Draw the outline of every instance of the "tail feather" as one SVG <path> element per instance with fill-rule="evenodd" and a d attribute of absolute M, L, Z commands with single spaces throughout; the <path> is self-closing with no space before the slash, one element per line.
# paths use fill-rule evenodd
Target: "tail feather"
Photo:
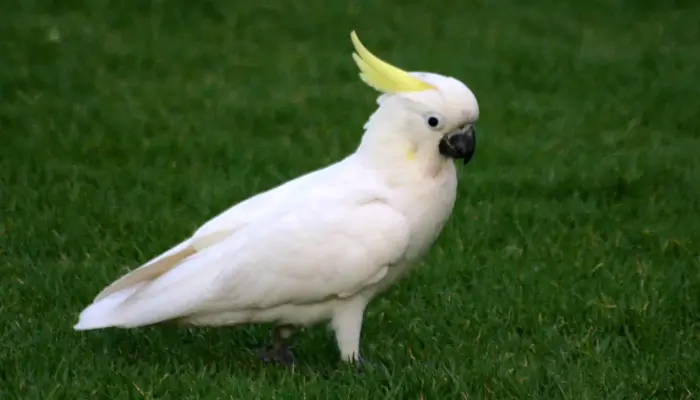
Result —
<path fill-rule="evenodd" d="M 111 327 L 130 327 L 124 318 L 124 316 L 120 317 L 120 307 L 129 297 L 148 284 L 170 271 L 184 260 L 196 253 L 196 249 L 191 246 L 190 240 L 186 240 L 138 268 L 127 273 L 101 291 L 90 305 L 80 314 L 79 321 L 74 327 L 75 330 L 87 330 Z"/>
<path fill-rule="evenodd" d="M 184 260 L 174 268 L 152 280 L 144 280 L 96 301 L 81 313 L 79 321 L 73 328 L 77 330 L 99 329 L 108 327 L 131 328 L 156 324 L 178 319 L 193 312 L 199 307 L 209 301 L 210 289 L 220 270 L 221 256 L 218 251 L 198 253 Z"/>
<path fill-rule="evenodd" d="M 100 300 L 93 303 L 81 312 L 78 323 L 74 327 L 75 330 L 89 330 L 113 327 L 124 327 L 120 317 L 119 306 L 130 296 L 147 283 L 141 283 L 112 294 Z"/>
<path fill-rule="evenodd" d="M 193 248 L 187 240 L 174 247 L 140 267 L 131 271 L 120 278 L 101 291 L 96 297 L 94 301 L 95 303 L 115 293 L 123 290 L 133 285 L 146 281 L 151 281 L 163 275 L 188 257 L 196 253 L 196 249 Z"/>

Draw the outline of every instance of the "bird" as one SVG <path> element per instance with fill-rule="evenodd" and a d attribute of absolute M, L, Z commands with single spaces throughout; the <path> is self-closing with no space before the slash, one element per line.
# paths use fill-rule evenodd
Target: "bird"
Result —
<path fill-rule="evenodd" d="M 258 356 L 267 362 L 285 365 L 296 363 L 292 350 L 294 336 L 303 328 L 326 322 L 334 334 L 341 361 L 361 366 L 366 360 L 359 349 L 365 311 L 372 300 L 398 282 L 425 257 L 451 216 L 457 197 L 457 160 L 466 165 L 474 158 L 479 105 L 471 89 L 457 78 L 432 72 L 408 72 L 377 57 L 364 46 L 353 29 L 349 35 L 354 49 L 352 55 L 362 82 L 378 92 L 377 107 L 363 125 L 362 134 L 355 151 L 332 164 L 313 170 L 265 191 L 261 191 L 219 213 L 178 244 L 122 276 L 104 288 L 80 314 L 75 331 L 115 328 L 125 329 L 172 323 L 183 326 L 217 327 L 262 324 L 271 325 L 271 344 L 260 350 Z"/>

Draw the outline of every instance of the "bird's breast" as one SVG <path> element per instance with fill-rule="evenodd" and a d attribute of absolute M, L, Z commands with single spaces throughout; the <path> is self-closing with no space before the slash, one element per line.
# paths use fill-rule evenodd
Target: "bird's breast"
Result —
<path fill-rule="evenodd" d="M 456 200 L 457 184 L 457 179 L 454 167 L 451 162 L 442 172 L 431 179 L 426 179 L 412 187 L 407 189 L 407 194 L 404 198 L 403 211 L 411 226 L 411 237 L 406 257 L 408 261 L 412 261 L 423 256 L 430 248 L 441 231 L 452 212 Z"/>
<path fill-rule="evenodd" d="M 457 186 L 457 180 L 455 170 L 447 168 L 443 173 L 439 174 L 432 179 L 417 184 L 412 188 L 405 188 L 394 204 L 408 219 L 411 227 L 411 231 L 408 248 L 402 261 L 390 268 L 386 276 L 376 285 L 370 291 L 374 293 L 385 290 L 409 271 L 413 265 L 429 251 L 451 214 L 455 203 Z"/>

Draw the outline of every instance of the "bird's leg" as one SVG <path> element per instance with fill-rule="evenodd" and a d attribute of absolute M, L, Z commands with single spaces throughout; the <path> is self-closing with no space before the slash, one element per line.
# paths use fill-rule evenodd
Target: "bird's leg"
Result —
<path fill-rule="evenodd" d="M 282 325 L 274 328 L 271 335 L 272 339 L 272 344 L 270 347 L 259 352 L 259 357 L 265 362 L 287 365 L 294 364 L 295 359 L 291 350 L 291 338 L 294 332 L 294 328 L 288 325 Z"/>
<path fill-rule="evenodd" d="M 362 372 L 366 366 L 371 365 L 360 355 L 360 340 L 364 310 L 367 303 L 361 299 L 344 305 L 340 307 L 335 311 L 331 324 L 335 333 L 337 342 L 342 360 L 355 366 L 358 372 Z"/>

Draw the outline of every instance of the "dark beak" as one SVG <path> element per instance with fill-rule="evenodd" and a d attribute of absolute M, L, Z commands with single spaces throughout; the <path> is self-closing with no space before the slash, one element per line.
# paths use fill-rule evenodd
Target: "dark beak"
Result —
<path fill-rule="evenodd" d="M 471 126 L 464 131 L 444 135 L 439 144 L 439 152 L 444 156 L 456 159 L 461 158 L 464 160 L 464 166 L 472 159 L 475 151 L 476 141 L 476 132 L 474 126 Z"/>

